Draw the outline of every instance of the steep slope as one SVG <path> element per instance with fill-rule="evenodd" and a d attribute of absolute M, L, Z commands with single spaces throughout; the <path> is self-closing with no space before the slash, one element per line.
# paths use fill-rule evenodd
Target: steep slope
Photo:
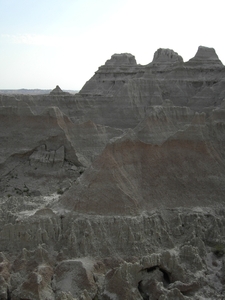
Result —
<path fill-rule="evenodd" d="M 14 101 L 6 105 L 0 107 L 0 138 L 1 142 L 0 157 L 0 177 L 1 175 L 0 189 L 0 193 L 10 196 L 14 194 L 24 194 L 39 195 L 63 190 L 69 187 L 71 181 L 76 180 L 93 159 L 100 153 L 110 138 L 121 134 L 121 130 L 112 129 L 89 122 L 78 124 L 74 124 L 67 116 L 62 113 L 58 107 L 48 107 L 42 114 L 34 114 L 26 103 L 14 99 Z"/>
<path fill-rule="evenodd" d="M 218 121 L 214 112 L 212 113 L 213 122 L 205 121 L 205 116 L 196 114 L 191 123 L 171 134 L 164 142 L 154 144 L 154 128 L 156 128 L 155 135 L 160 134 L 157 126 L 151 128 L 153 134 L 149 129 L 151 144 L 141 142 L 132 132 L 125 135 L 108 144 L 102 153 L 82 176 L 74 187 L 60 198 L 65 208 L 70 208 L 77 212 L 103 214 L 123 214 L 136 214 L 142 211 L 165 207 L 172 208 L 181 206 L 186 207 L 212 205 L 219 203 L 224 203 L 225 169 L 224 153 L 225 137 L 224 119 Z M 159 113 L 156 118 L 163 123 L 164 116 Z M 224 110 L 220 110 L 220 114 L 224 114 Z M 175 126 L 179 127 L 178 122 Z"/>

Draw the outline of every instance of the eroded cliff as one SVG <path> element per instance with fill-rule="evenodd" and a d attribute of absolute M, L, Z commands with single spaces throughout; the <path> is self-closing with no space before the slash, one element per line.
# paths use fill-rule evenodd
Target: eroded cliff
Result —
<path fill-rule="evenodd" d="M 225 91 L 224 87 L 225 69 L 214 49 L 200 46 L 194 58 L 185 63 L 180 55 L 169 49 L 158 49 L 151 63 L 145 66 L 138 65 L 133 54 L 114 54 L 93 76 L 76 96 L 63 92 L 58 86 L 48 95 L 0 95 L 0 138 L 1 142 L 0 157 L 0 299 L 24 300 L 42 299 L 81 299 L 85 300 L 134 299 L 223 299 L 225 295 L 224 287 L 225 269 L 225 235 L 224 202 L 225 180 Z"/>

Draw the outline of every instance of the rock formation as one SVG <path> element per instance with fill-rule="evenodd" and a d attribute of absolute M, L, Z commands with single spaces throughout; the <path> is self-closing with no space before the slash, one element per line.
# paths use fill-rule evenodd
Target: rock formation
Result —
<path fill-rule="evenodd" d="M 132 54 L 113 54 L 76 95 L 61 91 L 59 85 L 47 95 L 0 95 L 0 245 L 0 299 L 23 300 L 104 300 L 125 299 L 129 300 L 164 299 L 225 299 L 224 279 L 225 275 L 225 220 L 224 216 L 225 170 L 225 69 L 214 49 L 200 46 L 195 56 L 186 63 L 178 53 L 168 49 L 158 49 L 154 55 L 153 61 L 145 66 L 139 65 Z"/>
<path fill-rule="evenodd" d="M 188 62 L 189 65 L 193 64 L 195 67 L 198 63 L 202 68 L 207 68 L 211 67 L 214 68 L 219 67 L 219 68 L 223 67 L 222 63 L 219 59 L 214 49 L 212 48 L 211 48 L 200 46 L 195 56 L 191 59 Z"/>
<path fill-rule="evenodd" d="M 55 89 L 53 89 L 50 93 L 50 95 L 57 96 L 63 95 L 61 96 L 65 95 L 69 95 L 69 93 L 67 92 L 62 91 L 60 87 L 57 85 Z"/>

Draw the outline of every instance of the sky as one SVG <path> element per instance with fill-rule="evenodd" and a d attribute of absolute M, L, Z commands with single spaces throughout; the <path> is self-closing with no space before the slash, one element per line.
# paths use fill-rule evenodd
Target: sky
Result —
<path fill-rule="evenodd" d="M 128 0 L 0 0 L 0 89 L 18 89 L 22 88 L 31 89 L 52 89 L 58 84 L 62 89 L 79 90 L 114 53 L 130 53 L 135 56 L 137 63 L 144 65 L 151 62 L 155 51 L 159 48 L 167 48 L 172 49 L 180 55 L 187 61 L 195 55 L 199 46 L 213 47 L 221 60 L 225 65 L 224 14 L 224 0 L 205 1 L 199 0 L 191 0 L 187 1 L 181 0 Z"/>

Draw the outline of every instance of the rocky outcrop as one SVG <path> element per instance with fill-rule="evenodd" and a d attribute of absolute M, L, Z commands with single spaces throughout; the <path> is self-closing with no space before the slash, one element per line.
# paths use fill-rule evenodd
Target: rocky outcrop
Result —
<path fill-rule="evenodd" d="M 18 208 L 11 217 L 11 225 L 5 225 L 0 232 L 2 250 L 6 253 L 15 253 L 9 264 L 3 253 L 2 266 L 2 299 L 7 299 L 8 294 L 13 299 L 43 299 L 47 296 L 51 299 L 88 299 L 114 297 L 125 299 L 145 299 L 149 296 L 153 299 L 161 298 L 172 299 L 176 294 L 177 299 L 197 299 L 202 296 L 206 299 L 224 296 L 223 282 L 224 270 L 224 208 L 219 206 L 215 208 L 209 207 L 190 209 L 161 209 L 131 217 L 87 215 L 79 215 L 75 213 L 61 212 L 60 214 L 45 210 L 40 210 L 35 213 L 17 216 L 20 212 Z M 38 232 L 35 225 L 38 221 Z"/>
<path fill-rule="evenodd" d="M 64 260 L 58 264 L 55 270 L 54 284 L 56 288 L 56 298 L 61 299 L 63 293 L 67 295 L 68 291 L 69 291 L 73 298 L 80 298 L 93 299 L 97 293 L 97 287 L 96 283 L 94 279 L 94 261 L 87 258 L 83 259 L 69 260 Z"/>
<path fill-rule="evenodd" d="M 200 46 L 194 58 L 185 63 L 179 54 L 169 49 L 158 49 L 151 63 L 144 66 L 139 65 L 132 54 L 114 54 L 93 76 L 76 96 L 63 92 L 58 85 L 49 95 L 0 95 L 0 252 L 0 299 L 27 300 L 54 300 L 165 299 L 223 299 L 225 295 L 224 285 L 225 267 L 225 225 L 224 212 L 225 162 L 225 97 L 224 80 L 225 70 L 214 49 Z"/>
<path fill-rule="evenodd" d="M 111 126 L 128 127 L 135 127 L 142 120 L 145 115 L 146 110 L 153 105 L 162 105 L 168 98 L 175 106 L 186 106 L 200 112 L 204 110 L 207 113 L 219 105 L 224 97 L 224 75 L 225 69 L 218 58 L 214 49 L 200 46 L 194 58 L 187 62 L 183 62 L 182 57 L 172 50 L 168 49 L 161 49 L 157 50 L 151 63 L 145 66 L 137 65 L 133 57 L 131 64 L 127 54 L 113 56 L 105 65 L 100 67 L 93 77 L 86 83 L 76 98 L 80 102 L 88 104 L 86 112 L 90 117 L 95 122 Z M 94 100 L 95 108 L 90 111 L 88 107 Z M 106 103 L 110 103 L 110 113 L 107 109 Z M 116 62 L 121 62 L 121 66 Z"/>
<path fill-rule="evenodd" d="M 125 66 L 132 67 L 130 66 L 135 66 L 137 65 L 135 57 L 132 54 L 126 53 L 122 54 L 116 54 L 112 55 L 111 59 L 107 60 L 105 64 L 107 66 L 117 66 L 119 68 L 123 68 Z"/>
<path fill-rule="evenodd" d="M 11 196 L 17 194 L 28 194 L 36 195 L 55 192 L 55 191 L 68 188 L 71 181 L 76 180 L 93 159 L 103 150 L 109 139 L 119 134 L 120 130 L 97 125 L 90 121 L 85 123 L 75 124 L 56 107 L 52 107 L 46 108 L 44 112 L 40 114 L 34 114 L 29 106 L 22 101 L 15 100 L 15 101 L 1 107 L 0 110 L 1 117 L 0 122 L 1 153 L 0 158 L 0 172 L 1 176 L 0 189 L 0 193 Z M 46 181 L 50 181 L 47 186 Z"/>
<path fill-rule="evenodd" d="M 152 69 L 153 68 L 159 72 L 159 71 L 162 72 L 169 68 L 172 68 L 182 66 L 183 62 L 183 58 L 177 53 L 170 49 L 163 49 L 161 48 L 157 50 L 154 55 L 153 60 L 149 65 Z"/>
<path fill-rule="evenodd" d="M 57 85 L 55 89 L 53 89 L 50 93 L 51 96 L 61 96 L 59 95 L 63 96 L 68 95 L 70 94 L 67 92 L 63 92 L 59 86 Z"/>
<path fill-rule="evenodd" d="M 192 66 L 190 65 L 197 67 L 195 66 L 199 65 L 203 68 L 215 68 L 219 67 L 219 68 L 223 67 L 222 63 L 219 59 L 214 49 L 215 48 L 210 48 L 201 46 L 200 45 L 196 54 L 193 58 L 188 61 L 187 65 Z"/>

